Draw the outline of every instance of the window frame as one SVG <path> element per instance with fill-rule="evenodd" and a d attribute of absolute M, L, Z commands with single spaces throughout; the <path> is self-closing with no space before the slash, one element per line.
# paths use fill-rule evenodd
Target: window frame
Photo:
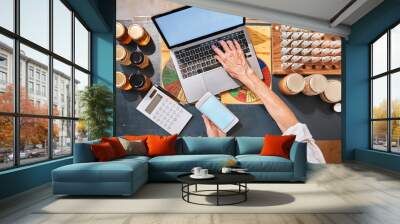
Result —
<path fill-rule="evenodd" d="M 400 117 L 392 117 L 392 102 L 391 93 L 392 89 L 391 82 L 392 76 L 399 72 L 400 72 L 400 67 L 395 68 L 391 69 L 391 50 L 391 33 L 392 29 L 399 25 L 400 25 L 400 21 L 397 21 L 380 34 L 373 40 L 368 44 L 369 48 L 369 111 L 369 140 L 370 150 L 383 152 L 395 154 L 400 154 L 400 152 L 396 152 L 392 151 L 392 121 L 400 121 Z M 385 118 L 373 118 L 373 81 L 377 79 L 382 77 L 386 77 L 387 95 L 387 104 L 386 106 L 387 114 Z M 382 73 L 374 75 L 373 72 L 373 44 L 378 40 L 385 35 L 387 33 L 387 64 L 386 71 Z M 385 151 L 374 148 L 374 143 L 373 122 L 376 121 L 387 121 L 386 127 L 387 126 L 386 150 Z"/>
<path fill-rule="evenodd" d="M 7 37 L 12 39 L 14 45 L 12 55 L 13 58 L 11 68 L 14 81 L 14 87 L 13 112 L 0 112 L 0 116 L 11 116 L 13 120 L 13 166 L 10 167 L 0 168 L 0 172 L 20 167 L 27 166 L 56 159 L 56 160 L 72 156 L 74 152 L 75 134 L 75 123 L 80 119 L 75 114 L 75 108 L 72 107 L 70 116 L 59 116 L 53 115 L 53 58 L 67 65 L 71 66 L 71 79 L 70 83 L 72 96 L 71 105 L 74 105 L 76 96 L 74 87 L 75 77 L 75 69 L 76 69 L 88 75 L 89 79 L 88 85 L 92 86 L 92 66 L 91 56 L 92 42 L 91 44 L 92 31 L 84 21 L 72 8 L 65 0 L 59 0 L 67 9 L 71 11 L 71 16 L 70 20 L 71 24 L 71 59 L 68 59 L 54 52 L 53 33 L 54 32 L 53 25 L 53 0 L 49 0 L 49 45 L 48 49 L 27 39 L 20 35 L 20 0 L 14 0 L 13 3 L 14 16 L 13 20 L 14 32 L 0 26 L 0 35 Z M 48 111 L 46 115 L 20 113 L 20 87 L 21 83 L 20 76 L 20 45 L 22 44 L 48 56 L 49 61 L 48 66 L 48 81 L 46 91 L 49 93 L 45 93 L 48 98 Z M 48 125 L 48 134 L 47 138 L 48 146 L 48 157 L 41 161 L 24 164 L 21 164 L 20 157 L 20 119 L 25 117 L 34 118 L 43 118 L 47 119 Z M 71 154 L 55 157 L 53 154 L 54 150 L 53 143 L 53 120 L 64 120 L 71 121 Z M 81 23 L 88 32 L 88 70 L 75 63 L 75 18 Z M 36 75 L 36 70 L 33 70 L 33 81 L 35 86 Z M 26 81 L 28 82 L 30 79 L 29 73 L 26 73 Z M 39 83 L 41 83 L 41 79 L 38 79 Z"/>

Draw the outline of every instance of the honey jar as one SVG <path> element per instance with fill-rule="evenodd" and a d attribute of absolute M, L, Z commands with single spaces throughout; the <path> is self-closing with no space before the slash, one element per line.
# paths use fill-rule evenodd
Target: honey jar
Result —
<path fill-rule="evenodd" d="M 117 88 L 122 90 L 127 91 L 131 90 L 133 88 L 129 81 L 127 76 L 124 73 L 120 72 L 116 72 L 116 86 Z"/>
<path fill-rule="evenodd" d="M 128 66 L 132 64 L 131 59 L 131 54 L 132 54 L 129 50 L 124 48 L 124 47 L 120 45 L 116 45 L 116 61 L 122 65 Z"/>
<path fill-rule="evenodd" d="M 116 38 L 119 42 L 120 43 L 125 45 L 129 44 L 132 40 L 132 39 L 129 35 L 127 31 L 127 28 L 122 24 L 118 22 L 116 22 Z"/>
<path fill-rule="evenodd" d="M 141 25 L 137 24 L 133 24 L 129 26 L 128 31 L 129 36 L 140 46 L 145 46 L 149 44 L 151 39 L 150 36 L 147 32 Z"/>

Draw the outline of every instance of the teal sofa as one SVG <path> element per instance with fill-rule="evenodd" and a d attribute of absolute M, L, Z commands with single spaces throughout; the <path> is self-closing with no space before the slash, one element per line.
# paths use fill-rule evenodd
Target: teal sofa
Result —
<path fill-rule="evenodd" d="M 224 165 L 230 160 L 236 160 L 238 165 L 243 168 L 247 168 L 250 173 L 254 175 L 257 182 L 304 182 L 306 178 L 307 161 L 306 156 L 306 144 L 295 142 L 292 146 L 290 153 L 290 159 L 272 156 L 262 156 L 258 155 L 263 144 L 263 137 L 228 137 L 220 138 L 198 137 L 182 137 L 177 140 L 177 155 L 152 157 L 140 156 L 129 156 L 121 159 L 105 162 L 96 162 L 89 145 L 99 142 L 95 141 L 75 144 L 74 163 L 52 170 L 52 185 L 54 194 L 81 195 L 132 195 L 142 186 L 149 181 L 154 182 L 176 181 L 178 175 L 190 172 L 193 167 L 199 166 L 208 169 L 212 172 L 219 172 Z"/>

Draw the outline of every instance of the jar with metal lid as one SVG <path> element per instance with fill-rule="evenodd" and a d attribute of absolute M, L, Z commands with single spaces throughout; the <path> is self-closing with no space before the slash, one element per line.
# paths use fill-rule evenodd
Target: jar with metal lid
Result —
<path fill-rule="evenodd" d="M 132 52 L 131 56 L 131 60 L 132 64 L 140 68 L 141 69 L 143 69 L 149 66 L 150 65 L 150 61 L 148 57 L 141 52 L 137 51 L 133 52 Z"/>
<path fill-rule="evenodd" d="M 146 76 L 142 74 L 138 73 L 132 73 L 129 77 L 129 81 L 131 85 L 132 85 L 134 90 L 141 92 L 146 92 L 152 87 L 152 83 L 150 79 Z"/>
<path fill-rule="evenodd" d="M 150 35 L 148 33 L 141 25 L 137 24 L 133 24 L 128 27 L 128 33 L 131 38 L 140 46 L 145 46 L 149 44 L 151 39 Z"/>

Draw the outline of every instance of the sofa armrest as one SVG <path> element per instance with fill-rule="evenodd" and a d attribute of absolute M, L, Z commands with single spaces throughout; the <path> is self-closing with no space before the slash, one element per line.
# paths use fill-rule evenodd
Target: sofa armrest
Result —
<path fill-rule="evenodd" d="M 307 165 L 307 145 L 306 143 L 294 142 L 291 148 L 290 153 L 290 159 L 293 163 L 294 169 L 293 174 L 294 172 L 293 177 L 295 181 L 305 181 L 306 179 Z"/>
<path fill-rule="evenodd" d="M 73 159 L 73 163 L 78 163 L 95 162 L 96 160 L 91 150 L 91 145 L 94 144 L 100 143 L 100 141 L 99 140 L 96 140 L 92 141 L 79 143 L 75 143 L 74 148 Z"/>

